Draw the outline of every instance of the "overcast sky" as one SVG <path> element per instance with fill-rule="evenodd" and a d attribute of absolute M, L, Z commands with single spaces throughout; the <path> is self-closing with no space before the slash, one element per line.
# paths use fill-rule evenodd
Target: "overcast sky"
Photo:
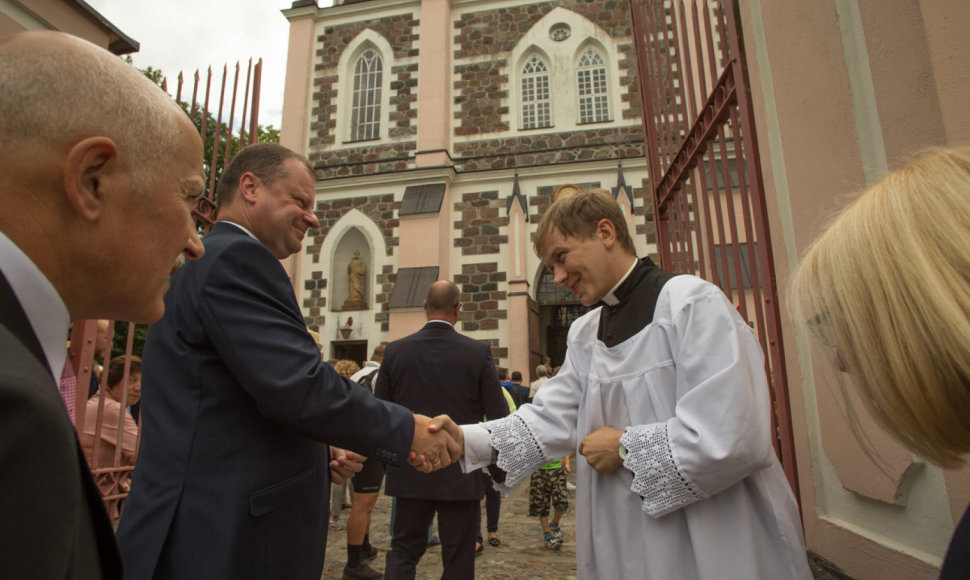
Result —
<path fill-rule="evenodd" d="M 292 6 L 292 0 L 87 0 L 85 1 L 127 35 L 140 43 L 140 52 L 131 55 L 136 67 L 160 69 L 169 79 L 169 90 L 174 92 L 179 71 L 184 71 L 187 84 L 196 70 L 201 70 L 203 87 L 206 69 L 211 65 L 215 78 L 210 110 L 215 111 L 218 105 L 218 84 L 223 65 L 228 64 L 230 76 L 226 86 L 231 87 L 235 63 L 239 61 L 242 67 L 240 86 L 245 80 L 245 67 L 249 59 L 263 59 L 262 86 L 259 119 L 260 124 L 280 127 L 289 25 L 281 11 Z M 191 84 L 187 95 L 183 89 L 183 100 L 191 99 Z M 230 103 L 231 93 L 227 87 L 226 109 Z M 319 5 L 330 6 L 330 0 L 323 0 Z"/>

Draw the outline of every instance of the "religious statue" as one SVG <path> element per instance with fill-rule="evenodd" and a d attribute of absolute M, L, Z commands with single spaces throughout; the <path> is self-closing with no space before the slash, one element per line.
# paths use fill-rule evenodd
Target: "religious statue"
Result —
<path fill-rule="evenodd" d="M 361 259 L 359 250 L 355 249 L 353 253 L 354 257 L 350 260 L 347 267 L 348 283 L 348 297 L 342 307 L 342 310 L 355 310 L 366 309 L 366 303 L 364 299 L 365 277 L 367 268 L 365 262 Z"/>

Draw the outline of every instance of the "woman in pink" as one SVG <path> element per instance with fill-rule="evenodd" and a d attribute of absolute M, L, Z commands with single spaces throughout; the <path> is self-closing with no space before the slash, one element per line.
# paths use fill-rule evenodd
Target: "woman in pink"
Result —
<path fill-rule="evenodd" d="M 138 428 L 128 408 L 140 401 L 141 361 L 140 357 L 132 356 L 127 371 L 127 382 L 125 382 L 125 356 L 118 356 L 111 360 L 108 367 L 107 397 L 100 391 L 87 401 L 84 429 L 80 434 L 81 445 L 95 479 L 105 497 L 128 493 L 132 467 L 135 463 Z M 119 434 L 121 429 L 121 453 L 116 462 Z M 116 502 L 111 502 L 111 516 L 116 516 Z M 125 468 L 118 471 L 96 471 L 108 468 Z"/>

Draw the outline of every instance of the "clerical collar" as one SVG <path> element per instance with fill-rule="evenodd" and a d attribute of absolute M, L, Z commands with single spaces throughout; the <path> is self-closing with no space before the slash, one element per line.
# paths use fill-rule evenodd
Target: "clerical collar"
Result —
<path fill-rule="evenodd" d="M 608 306 L 616 306 L 620 301 L 620 299 L 616 297 L 615 293 L 620 286 L 625 282 L 636 267 L 639 261 L 635 256 L 633 262 L 625 274 L 617 283 L 601 300 L 604 303 Z"/>

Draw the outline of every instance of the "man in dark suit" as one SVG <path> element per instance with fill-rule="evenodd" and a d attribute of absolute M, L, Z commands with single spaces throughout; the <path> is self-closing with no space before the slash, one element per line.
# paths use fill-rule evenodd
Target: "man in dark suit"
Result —
<path fill-rule="evenodd" d="M 101 496 L 90 475 L 58 388 L 67 357 L 65 341 L 70 320 L 108 318 L 150 323 L 161 317 L 168 277 L 179 254 L 195 260 L 203 251 L 189 209 L 203 189 L 202 145 L 194 126 L 174 102 L 135 69 L 97 46 L 68 35 L 47 31 L 22 33 L 0 40 L 0 221 L 0 515 L 0 576 L 7 578 L 58 578 L 81 579 L 121 578 L 121 562 Z"/>
<path fill-rule="evenodd" d="M 377 397 L 402 404 L 415 412 L 433 416 L 447 414 L 457 422 L 459 416 L 472 423 L 507 415 L 508 411 L 488 344 L 460 335 L 455 329 L 461 307 L 459 289 L 450 281 L 440 280 L 431 285 L 424 306 L 429 322 L 418 332 L 388 344 L 375 389 Z M 384 492 L 397 498 L 397 509 L 391 549 L 386 558 L 385 578 L 414 578 L 415 569 L 427 546 L 427 530 L 436 512 L 442 545 L 443 579 L 470 579 L 474 577 L 474 554 L 478 525 L 478 513 L 486 482 L 480 473 L 463 474 L 457 464 L 429 475 L 405 469 L 388 468 Z"/>
<path fill-rule="evenodd" d="M 453 439 L 430 439 L 427 427 L 431 419 L 376 399 L 322 362 L 316 342 L 308 333 L 289 278 L 279 261 L 300 250 L 306 230 L 319 225 L 314 213 L 315 173 L 305 158 L 277 144 L 265 143 L 243 148 L 223 171 L 218 192 L 219 220 L 204 240 L 206 256 L 180 270 L 165 298 L 167 315 L 149 329 L 143 356 L 141 446 L 118 537 L 126 572 L 133 578 L 319 579 L 323 568 L 328 524 L 328 504 L 331 467 L 341 479 L 360 469 L 359 456 L 333 454 L 327 443 L 394 465 L 405 464 L 412 449 L 428 459 L 425 469 L 450 463 L 447 442 L 458 452 Z"/>

